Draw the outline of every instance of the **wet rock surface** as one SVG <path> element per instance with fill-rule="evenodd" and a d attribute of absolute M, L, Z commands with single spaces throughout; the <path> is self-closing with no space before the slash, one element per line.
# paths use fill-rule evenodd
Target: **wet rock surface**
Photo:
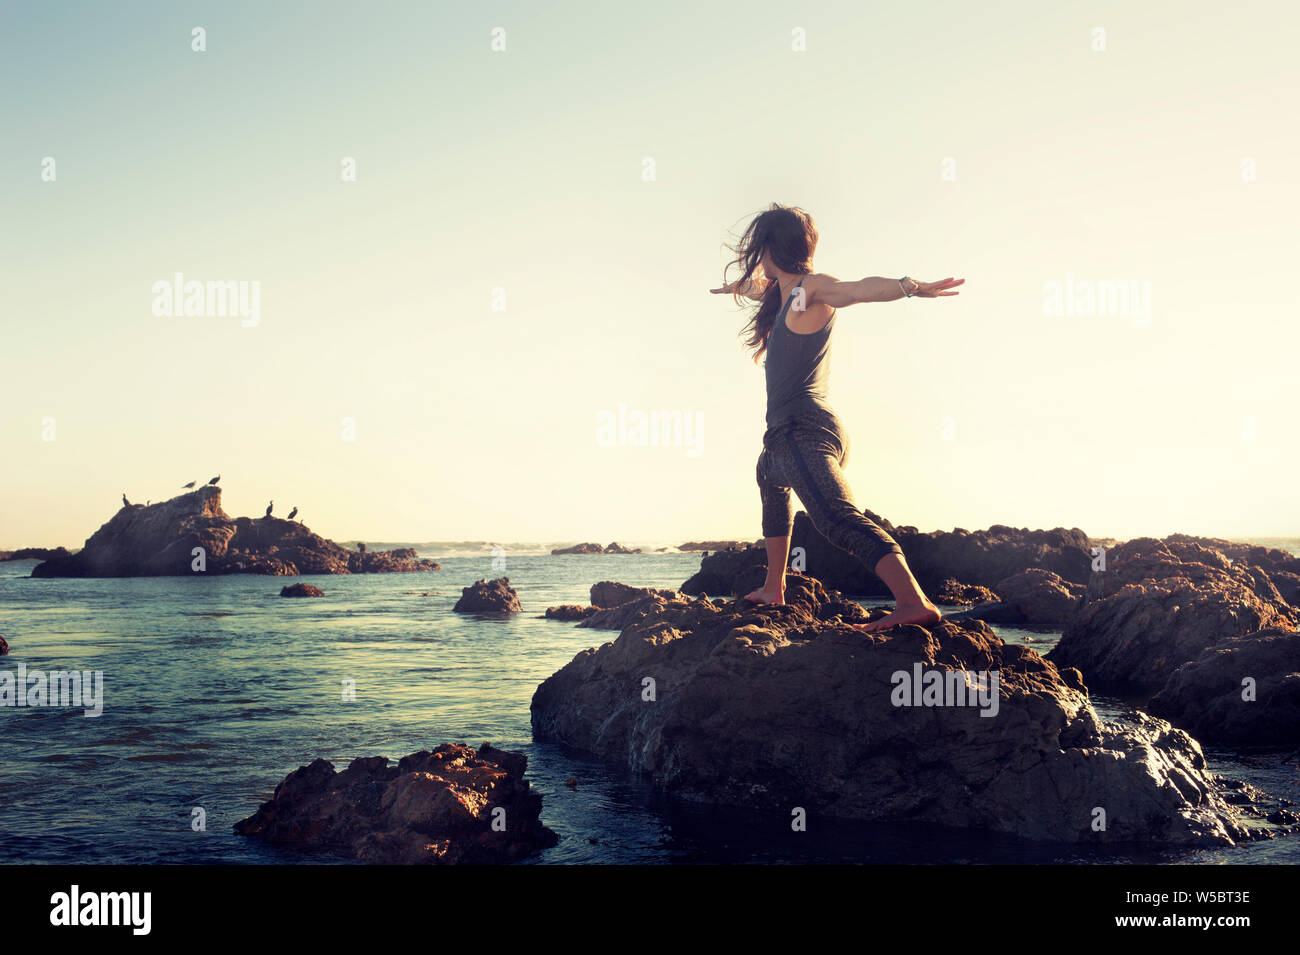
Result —
<path fill-rule="evenodd" d="M 929 629 L 914 626 L 867 634 L 847 625 L 868 616 L 858 606 L 803 575 L 793 575 L 784 605 L 757 608 L 651 595 L 612 609 L 626 616 L 618 639 L 582 653 L 542 684 L 532 699 L 534 737 L 563 742 L 652 779 L 659 788 L 686 801 L 862 819 L 923 821 L 1005 832 L 1040 841 L 1223 844 L 1260 834 L 1258 793 L 1245 793 L 1207 771 L 1198 742 L 1163 720 L 1139 712 L 1119 723 L 1098 719 L 1078 670 L 1059 668 L 1027 647 L 1005 644 L 981 621 L 945 621 Z M 930 706 L 903 687 L 938 680 L 941 688 Z"/>
<path fill-rule="evenodd" d="M 1230 639 L 1270 628 L 1295 630 L 1300 613 L 1284 601 L 1264 570 L 1252 564 L 1233 564 L 1222 553 L 1191 540 L 1139 538 L 1121 544 L 1106 554 L 1106 569 L 1092 573 L 1083 602 L 1063 630 L 1062 638 L 1048 658 L 1080 669 L 1090 681 L 1157 689 L 1180 667 Z"/>
<path fill-rule="evenodd" d="M 282 587 L 279 597 L 294 598 L 320 597 L 324 596 L 324 591 L 312 585 L 301 583 L 289 585 Z"/>
<path fill-rule="evenodd" d="M 322 758 L 289 774 L 256 813 L 234 825 L 235 832 L 275 844 L 336 853 L 368 863 L 397 864 L 479 864 L 512 862 L 557 843 L 557 836 L 540 822 L 541 798 L 524 778 L 527 762 L 523 754 L 499 750 L 485 744 L 477 750 L 463 744 L 445 743 L 433 750 L 410 754 L 391 767 L 386 756 L 354 759 L 342 773 Z"/>
<path fill-rule="evenodd" d="M 509 578 L 504 577 L 489 581 L 481 579 L 472 585 L 462 589 L 462 595 L 452 609 L 457 612 L 477 612 L 500 613 L 518 612 L 522 610 L 516 591 L 509 585 Z"/>

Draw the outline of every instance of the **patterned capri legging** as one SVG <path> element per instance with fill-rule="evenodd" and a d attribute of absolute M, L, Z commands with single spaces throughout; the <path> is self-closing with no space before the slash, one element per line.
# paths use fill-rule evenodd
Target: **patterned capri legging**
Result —
<path fill-rule="evenodd" d="M 832 544 L 854 555 L 870 570 L 888 553 L 903 554 L 895 539 L 853 505 L 851 490 L 841 471 L 848 459 L 849 440 L 838 419 L 828 411 L 814 410 L 800 415 L 790 423 L 768 431 L 755 469 L 762 505 L 762 530 L 764 537 L 788 536 L 792 530 L 793 516 L 790 494 L 792 488 L 804 506 L 814 527 Z"/>

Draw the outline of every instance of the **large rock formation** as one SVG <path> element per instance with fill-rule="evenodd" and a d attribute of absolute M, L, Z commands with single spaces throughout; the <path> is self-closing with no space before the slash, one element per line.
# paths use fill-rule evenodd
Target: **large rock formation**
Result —
<path fill-rule="evenodd" d="M 283 576 L 439 570 L 437 562 L 412 556 L 397 556 L 399 552 L 354 553 L 310 531 L 302 523 L 274 518 L 231 518 L 221 509 L 221 488 L 206 486 L 158 504 L 124 506 L 73 555 L 52 559 L 33 568 L 33 577 L 111 577 L 246 573 Z"/>
<path fill-rule="evenodd" d="M 982 531 L 920 532 L 914 527 L 897 527 L 870 511 L 863 512 L 897 539 L 916 577 L 928 594 L 938 592 L 949 578 L 996 592 L 1000 581 L 1035 567 L 1056 573 L 1066 582 L 1085 584 L 1090 570 L 1091 557 L 1088 537 L 1079 529 L 1027 530 L 998 525 Z M 852 555 L 827 541 L 812 525 L 805 511 L 795 514 L 790 546 L 793 566 L 832 589 L 865 597 L 890 597 L 884 584 Z M 693 594 L 745 594 L 761 585 L 766 564 L 765 549 L 759 544 L 733 547 L 705 556 L 698 572 L 682 584 L 682 592 Z"/>
<path fill-rule="evenodd" d="M 542 799 L 524 777 L 527 761 L 523 754 L 498 750 L 485 743 L 479 750 L 451 743 L 403 757 L 395 767 L 383 756 L 355 759 L 341 774 L 322 758 L 289 774 L 256 813 L 234 825 L 235 832 L 276 844 L 338 852 L 364 862 L 387 864 L 474 864 L 512 862 L 556 843 L 558 837 L 539 821 Z"/>
<path fill-rule="evenodd" d="M 537 689 L 531 706 L 535 738 L 564 742 L 633 771 L 648 773 L 657 785 L 680 798 L 713 804 L 864 819 L 913 820 L 1002 831 L 1037 840 L 1091 843 L 1123 841 L 1224 844 L 1254 834 L 1225 798 L 1226 784 L 1207 771 L 1196 740 L 1159 719 L 1140 714 L 1125 722 L 1105 723 L 1096 716 L 1077 670 L 1060 670 L 1027 647 L 1005 644 L 981 621 L 943 622 L 928 630 L 915 626 L 868 634 L 847 625 L 864 611 L 805 576 L 790 577 L 787 604 L 750 609 L 695 599 L 648 596 L 615 609 L 643 608 L 614 642 L 581 653 Z M 946 694 L 915 696 L 903 688 L 919 674 L 922 686 L 941 678 Z M 973 706 L 972 680 L 985 695 Z"/>
<path fill-rule="evenodd" d="M 1033 530 L 999 525 L 973 532 L 958 528 L 950 532 L 934 531 L 923 533 L 911 526 L 897 527 L 867 509 L 863 513 L 896 538 L 917 580 L 927 592 L 938 590 L 946 577 L 996 590 L 1000 581 L 1031 568 L 1044 568 L 1071 582 L 1085 583 L 1092 563 L 1088 536 L 1078 529 Z M 827 541 L 812 524 L 805 511 L 796 513 L 790 547 L 804 549 L 804 572 L 821 580 L 826 586 L 852 594 L 868 596 L 890 596 L 882 582 L 856 558 Z"/>
<path fill-rule="evenodd" d="M 1294 745 L 1300 742 L 1300 633 L 1274 628 L 1233 638 L 1204 651 L 1198 658 L 1176 669 L 1148 705 L 1151 711 L 1172 721 L 1207 743 L 1230 745 Z"/>
<path fill-rule="evenodd" d="M 1049 658 L 1063 665 L 1078 667 L 1091 682 L 1157 689 L 1180 667 L 1230 639 L 1269 628 L 1295 629 L 1300 613 L 1284 601 L 1264 570 L 1254 564 L 1230 562 L 1223 554 L 1192 540 L 1139 538 L 1124 543 L 1107 552 L 1105 569 L 1091 574 L 1083 605 L 1075 612 Z"/>

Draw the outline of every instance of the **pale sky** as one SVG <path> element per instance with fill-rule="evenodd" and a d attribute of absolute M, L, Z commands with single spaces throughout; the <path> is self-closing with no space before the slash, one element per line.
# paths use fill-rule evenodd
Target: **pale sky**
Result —
<path fill-rule="evenodd" d="M 773 200 L 806 208 L 822 232 L 816 268 L 843 277 L 967 278 L 957 298 L 853 306 L 837 320 L 829 397 L 852 436 L 847 474 L 859 505 L 919 528 L 1076 525 L 1097 537 L 1148 534 L 1300 535 L 1296 385 L 1300 74 L 1293 51 L 1300 13 L 1289 3 L 999 3 L 661 3 L 6 3 L 0 15 L 0 251 L 5 265 L 0 413 L 0 547 L 78 545 L 129 498 L 157 501 L 220 472 L 230 514 L 260 514 L 269 498 L 334 539 L 671 541 L 760 535 L 755 466 L 764 425 L 764 379 L 737 337 L 747 317 L 719 295 L 724 239 Z M 258 324 L 227 315 L 157 316 L 153 286 L 180 271 L 187 280 L 259 283 Z M 690 445 L 647 447 L 596 425 L 617 409 L 678 412 L 699 428 Z M 1147 293 L 1116 314 L 1048 315 L 1051 282 L 1081 294 L 1107 281 Z M 192 50 L 192 28 L 205 28 L 206 52 Z"/>

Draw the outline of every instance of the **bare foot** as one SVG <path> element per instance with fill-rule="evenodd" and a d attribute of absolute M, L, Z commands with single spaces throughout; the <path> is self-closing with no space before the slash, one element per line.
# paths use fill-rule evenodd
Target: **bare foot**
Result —
<path fill-rule="evenodd" d="M 942 615 L 932 603 L 927 601 L 923 604 L 901 605 L 881 619 L 869 623 L 852 625 L 857 629 L 867 632 L 881 631 L 895 626 L 910 625 L 929 626 L 937 623 L 942 619 Z"/>
<path fill-rule="evenodd" d="M 743 599 L 758 604 L 780 604 L 784 603 L 784 592 L 781 590 L 772 589 L 765 587 L 748 593 Z"/>

